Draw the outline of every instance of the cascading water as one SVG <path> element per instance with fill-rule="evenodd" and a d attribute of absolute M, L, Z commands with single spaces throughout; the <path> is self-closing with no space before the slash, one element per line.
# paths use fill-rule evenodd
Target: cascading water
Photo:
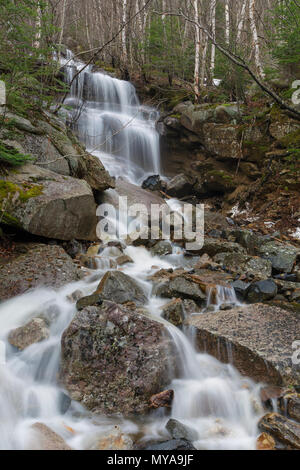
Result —
<path fill-rule="evenodd" d="M 93 275 L 77 283 L 70 284 L 57 291 L 50 289 L 39 289 L 3 303 L 0 309 L 0 340 L 6 344 L 6 361 L 0 364 L 0 449 L 37 449 L 36 436 L 30 428 L 35 422 L 42 422 L 59 434 L 74 449 L 92 449 L 100 438 L 109 434 L 117 423 L 123 432 L 138 437 L 140 442 L 170 439 L 165 427 L 170 416 L 162 409 L 145 418 L 144 423 L 93 415 L 74 401 L 66 412 L 66 396 L 56 380 L 60 359 L 60 342 L 62 334 L 76 313 L 75 305 L 67 298 L 76 290 L 81 290 L 84 296 L 94 292 L 115 254 L 113 250 L 107 248 L 102 254 L 101 265 Z M 171 415 L 195 430 L 195 447 L 199 449 L 254 449 L 257 435 L 257 423 L 261 413 L 259 394 L 260 386 L 242 377 L 230 364 L 225 365 L 208 355 L 197 353 L 189 331 L 181 331 L 161 318 L 176 346 L 178 361 L 178 372 L 170 385 L 175 394 Z M 147 121 L 141 119 L 142 113 L 133 86 L 102 74 L 92 74 L 90 68 L 72 84 L 69 103 L 78 102 L 73 109 L 77 112 L 85 93 L 89 98 L 76 124 L 80 137 L 92 147 L 102 141 L 104 131 L 110 138 L 104 149 L 98 149 L 93 152 L 101 157 L 110 172 L 130 176 L 136 181 L 148 171 L 154 173 L 159 167 L 159 148 L 152 118 Z M 132 258 L 133 263 L 125 266 L 123 271 L 139 283 L 148 297 L 148 309 L 150 314 L 159 317 L 160 307 L 168 301 L 151 296 L 152 285 L 147 279 L 159 269 L 174 268 L 185 265 L 182 253 L 174 248 L 174 253 L 163 258 L 153 257 L 145 248 L 129 246 L 124 252 Z M 39 316 L 46 318 L 50 325 L 50 338 L 18 352 L 8 344 L 7 338 L 10 331 Z M 214 306 L 223 303 L 236 303 L 234 292 L 220 287 L 214 295 Z M 119 140 L 111 137 L 116 129 L 130 117 L 134 118 Z M 70 65 L 68 69 L 69 83 L 78 65 L 69 54 Z M 136 139 L 137 153 L 133 156 L 136 167 L 132 166 L 130 149 L 135 148 L 132 139 Z M 126 146 L 126 152 L 108 153 L 119 145 Z M 88 89 L 82 84 L 89 83 Z M 138 119 L 134 113 L 140 113 Z"/>
<path fill-rule="evenodd" d="M 133 182 L 141 182 L 146 176 L 160 173 L 160 157 L 159 136 L 155 128 L 155 122 L 158 117 L 158 113 L 155 109 L 140 105 L 134 86 L 128 82 L 117 79 L 103 73 L 92 73 L 93 66 L 89 66 L 74 79 L 77 72 L 83 68 L 84 64 L 75 60 L 69 50 L 66 59 L 62 59 L 67 82 L 71 85 L 70 95 L 65 104 L 73 109 L 69 116 L 73 128 L 89 151 L 100 158 L 102 162 L 107 168 L 112 176 L 125 176 Z"/>

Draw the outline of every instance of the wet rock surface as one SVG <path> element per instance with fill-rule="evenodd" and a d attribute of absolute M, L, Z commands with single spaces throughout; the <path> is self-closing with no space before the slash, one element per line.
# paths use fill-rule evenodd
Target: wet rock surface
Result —
<path fill-rule="evenodd" d="M 172 353 L 172 344 L 162 324 L 151 317 L 146 316 L 120 306 L 114 303 L 105 301 L 101 307 L 89 307 L 78 313 L 64 333 L 62 339 L 62 358 L 60 372 L 60 379 L 69 393 L 72 399 L 79 401 L 94 412 L 108 414 L 121 413 L 125 416 L 133 414 L 144 414 L 150 410 L 149 403 L 151 397 L 164 389 L 169 380 L 168 371 L 174 357 Z"/>
<path fill-rule="evenodd" d="M 16 256 L 5 264 L 0 264 L 0 299 L 5 300 L 18 295 L 22 294 L 31 289 L 44 286 L 47 287 L 59 288 L 70 282 L 77 281 L 82 277 L 81 272 L 62 248 L 56 245 L 28 244 L 23 247 L 23 253 Z"/>
<path fill-rule="evenodd" d="M 198 439 L 198 434 L 195 430 L 175 419 L 170 419 L 167 424 L 166 427 L 167 430 L 170 434 L 173 439 L 181 440 L 181 439 L 192 442 Z"/>
<path fill-rule="evenodd" d="M 66 443 L 61 436 L 57 434 L 51 429 L 43 423 L 36 423 L 31 426 L 32 431 L 35 438 L 31 446 L 30 446 L 32 450 L 55 451 L 66 451 L 73 450 Z"/>
<path fill-rule="evenodd" d="M 49 338 L 50 334 L 50 331 L 45 321 L 41 318 L 35 318 L 23 326 L 11 331 L 8 338 L 9 343 L 20 350 L 23 350 L 29 346 Z"/>
<path fill-rule="evenodd" d="M 160 451 L 192 451 L 197 449 L 193 446 L 193 444 L 185 440 L 179 439 L 176 439 L 172 440 L 153 444 L 141 450 Z"/>
<path fill-rule="evenodd" d="M 117 271 L 108 271 L 104 276 L 99 285 L 97 289 L 96 294 L 100 295 L 102 299 L 109 300 L 115 302 L 119 304 L 123 304 L 127 302 L 134 302 L 137 306 L 141 306 L 147 303 L 147 298 L 143 291 L 136 281 L 129 276 L 121 272 Z"/>
<path fill-rule="evenodd" d="M 300 424 L 286 418 L 276 413 L 270 413 L 262 418 L 259 424 L 259 428 L 263 431 L 270 434 L 276 441 L 286 446 L 291 449 L 300 449 Z"/>
<path fill-rule="evenodd" d="M 212 315 L 206 314 L 189 318 L 189 324 L 197 328 L 197 343 L 201 351 L 206 351 L 225 363 L 230 362 L 244 375 L 251 377 L 257 381 L 279 385 L 284 384 L 298 384 L 300 377 L 300 371 L 298 366 L 292 363 L 292 344 L 299 336 L 299 321 L 296 315 L 276 307 L 272 307 L 262 304 L 255 304 L 251 306 L 218 312 Z"/>

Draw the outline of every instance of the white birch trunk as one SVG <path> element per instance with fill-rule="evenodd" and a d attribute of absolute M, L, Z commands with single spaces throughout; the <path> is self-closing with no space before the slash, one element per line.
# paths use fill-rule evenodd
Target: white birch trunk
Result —
<path fill-rule="evenodd" d="M 230 41 L 230 17 L 229 4 L 228 0 L 226 0 L 225 5 L 225 34 L 226 44 L 229 45 Z"/>
<path fill-rule="evenodd" d="M 194 81 L 194 85 L 195 99 L 197 103 L 199 101 L 200 89 L 200 78 L 199 74 L 200 70 L 200 56 L 201 50 L 200 52 L 201 46 L 201 31 L 197 24 L 195 26 L 195 58 Z M 196 23 L 200 23 L 199 13 L 199 9 L 198 0 L 194 0 L 194 4 L 195 18 Z"/>
<path fill-rule="evenodd" d="M 258 34 L 255 19 L 255 0 L 250 0 L 249 9 L 250 23 L 253 39 L 253 46 L 255 62 L 257 70 L 258 73 L 260 77 L 264 78 L 264 74 L 260 56 L 260 48 Z"/>
<path fill-rule="evenodd" d="M 34 41 L 33 46 L 35 49 L 39 49 L 41 45 L 41 37 L 42 19 L 42 11 L 40 2 L 38 2 L 37 11 L 37 16 L 35 24 L 36 34 L 35 32 L 35 37 Z"/>

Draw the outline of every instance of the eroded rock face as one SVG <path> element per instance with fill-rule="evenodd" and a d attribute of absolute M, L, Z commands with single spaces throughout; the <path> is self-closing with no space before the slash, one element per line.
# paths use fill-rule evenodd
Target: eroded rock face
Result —
<path fill-rule="evenodd" d="M 277 272 L 282 273 L 291 273 L 298 257 L 300 257 L 300 250 L 296 248 L 278 243 L 273 241 L 265 243 L 259 248 L 259 255 L 271 261 L 273 269 Z"/>
<path fill-rule="evenodd" d="M 50 334 L 50 331 L 44 319 L 40 318 L 35 318 L 23 326 L 11 331 L 8 338 L 9 343 L 18 349 L 23 350 L 29 346 L 49 338 Z"/>
<path fill-rule="evenodd" d="M 102 299 L 109 300 L 115 302 L 119 304 L 123 304 L 129 302 L 134 302 L 138 306 L 144 306 L 147 302 L 147 298 L 142 290 L 136 282 L 129 276 L 119 271 L 110 271 L 105 274 L 98 287 L 96 293 L 100 295 Z"/>
<path fill-rule="evenodd" d="M 206 314 L 189 318 L 188 322 L 197 328 L 197 342 L 200 350 L 205 351 L 225 363 L 233 361 L 234 366 L 243 374 L 250 377 L 257 381 L 278 385 L 299 384 L 300 374 L 299 366 L 292 364 L 292 343 L 300 338 L 299 321 L 295 314 L 279 308 L 262 304 L 255 304 L 247 307 L 237 308 L 227 311 L 216 312 L 214 315 Z"/>
<path fill-rule="evenodd" d="M 270 413 L 262 418 L 259 424 L 259 428 L 263 431 L 269 433 L 276 440 L 292 449 L 300 449 L 300 424 L 286 418 L 276 413 Z"/>
<path fill-rule="evenodd" d="M 68 391 L 72 399 L 79 401 L 94 412 L 108 414 L 121 413 L 126 416 L 133 414 L 143 414 L 148 412 L 150 398 L 163 390 L 170 379 L 168 372 L 172 366 L 172 343 L 166 332 L 163 324 L 154 319 L 123 307 L 114 303 L 105 301 L 101 307 L 89 307 L 78 313 L 62 336 L 62 359 L 60 373 L 60 379 Z"/>
<path fill-rule="evenodd" d="M 265 279 L 271 277 L 272 273 L 272 265 L 270 261 L 255 257 L 256 258 L 240 253 L 231 253 L 224 256 L 222 264 L 232 271 L 241 274 L 251 274 L 260 279 Z"/>
<path fill-rule="evenodd" d="M 58 288 L 70 282 L 77 281 L 82 277 L 82 273 L 67 254 L 61 247 L 54 245 L 45 245 L 29 244 L 24 247 L 24 252 L 20 254 L 4 265 L 0 265 L 0 299 L 5 300 L 24 293 L 30 289 L 42 286 Z"/>
<path fill-rule="evenodd" d="M 7 214 L 5 220 L 9 225 L 12 220 L 12 225 L 17 226 L 32 234 L 62 240 L 95 240 L 97 219 L 96 214 L 96 206 L 92 190 L 85 181 L 65 176 L 31 165 L 25 165 L 16 172 L 10 174 L 4 178 L 4 185 L 8 192 L 9 202 L 4 198 L 0 203 Z"/>

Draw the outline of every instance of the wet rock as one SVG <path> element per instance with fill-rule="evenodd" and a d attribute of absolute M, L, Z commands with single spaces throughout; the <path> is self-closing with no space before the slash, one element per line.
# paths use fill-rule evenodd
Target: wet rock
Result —
<path fill-rule="evenodd" d="M 84 297 L 77 301 L 76 306 L 77 310 L 80 311 L 86 308 L 86 307 L 95 306 L 101 306 L 103 302 L 103 301 L 102 297 L 98 294 L 94 294 L 89 296 Z"/>
<path fill-rule="evenodd" d="M 192 276 L 185 274 L 177 276 L 176 274 L 166 282 L 158 282 L 158 284 L 154 285 L 153 294 L 165 298 L 172 298 L 191 299 L 197 302 L 202 302 L 206 300 L 206 290 L 208 286 L 200 279 L 196 276 Z"/>
<path fill-rule="evenodd" d="M 181 439 L 192 442 L 198 440 L 198 433 L 194 429 L 187 426 L 175 419 L 170 419 L 167 424 L 166 427 L 167 430 L 170 434 L 173 439 L 181 440 Z"/>
<path fill-rule="evenodd" d="M 108 414 L 121 413 L 125 416 L 136 414 L 143 414 L 149 411 L 149 402 L 152 396 L 163 390 L 170 380 L 169 372 L 174 358 L 173 345 L 162 323 L 153 318 L 113 303 L 105 301 L 101 307 L 89 307 L 77 313 L 70 325 L 62 337 L 62 359 L 60 371 L 60 378 L 71 398 L 82 403 L 88 409 L 101 414 Z"/>
<path fill-rule="evenodd" d="M 134 263 L 133 259 L 129 256 L 124 254 L 124 255 L 119 256 L 116 260 L 116 262 L 118 266 L 122 266 L 129 263 L 130 264 Z"/>
<path fill-rule="evenodd" d="M 98 255 L 101 249 L 101 245 L 100 244 L 96 244 L 89 247 L 86 253 L 86 256 L 89 257 L 93 257 Z"/>
<path fill-rule="evenodd" d="M 81 266 L 85 267 L 85 268 L 93 270 L 97 270 L 98 269 L 98 265 L 97 261 L 94 257 L 83 254 L 79 254 L 81 255 L 77 256 L 77 260 L 80 262 Z"/>
<path fill-rule="evenodd" d="M 253 275 L 259 279 L 265 279 L 271 277 L 272 273 L 272 263 L 268 260 L 256 257 L 252 257 L 241 253 L 230 253 L 223 257 L 223 265 L 231 271 L 237 273 L 242 274 Z"/>
<path fill-rule="evenodd" d="M 150 408 L 157 409 L 162 407 L 167 408 L 171 408 L 174 397 L 174 391 L 172 390 L 167 390 L 165 391 L 155 395 L 150 398 Z"/>
<path fill-rule="evenodd" d="M 155 175 L 148 177 L 142 184 L 142 189 L 153 191 L 160 191 L 165 189 L 165 184 L 161 179 L 159 175 Z"/>
<path fill-rule="evenodd" d="M 60 395 L 59 402 L 59 407 L 60 411 L 62 414 L 66 414 L 69 409 L 71 405 L 71 400 L 69 396 L 65 393 L 62 392 Z"/>
<path fill-rule="evenodd" d="M 72 450 L 60 436 L 49 428 L 49 427 L 42 423 L 35 423 L 31 428 L 35 437 L 32 441 L 32 445 L 30 446 L 32 450 L 42 450 L 44 451 L 49 450 L 53 451 L 53 450 L 57 451 Z"/>
<path fill-rule="evenodd" d="M 101 197 L 101 202 L 107 204 L 111 204 L 118 209 L 119 201 L 119 196 L 123 197 L 127 197 L 128 208 L 136 204 L 143 204 L 147 208 L 149 216 L 151 213 L 151 204 L 157 204 L 162 206 L 166 206 L 164 199 L 153 192 L 145 190 L 133 184 L 122 178 L 118 178 L 116 181 L 115 190 L 111 189 L 105 191 Z"/>
<path fill-rule="evenodd" d="M 71 175 L 77 178 L 85 180 L 92 189 L 99 192 L 102 192 L 110 188 L 115 188 L 115 183 L 109 174 L 105 169 L 99 158 L 86 152 L 82 152 L 80 158 L 78 158 L 78 164 L 76 171 Z"/>
<path fill-rule="evenodd" d="M 119 271 L 108 271 L 104 276 L 99 285 L 95 293 L 101 295 L 102 299 L 109 300 L 115 302 L 119 304 L 123 304 L 127 302 L 134 302 L 138 306 L 144 306 L 147 302 L 147 298 L 143 291 L 139 286 L 132 278 L 125 274 Z"/>
<path fill-rule="evenodd" d="M 276 297 L 278 290 L 276 283 L 272 280 L 266 280 L 253 283 L 248 287 L 246 298 L 248 302 L 253 303 L 257 303 L 265 301 L 270 300 Z"/>
<path fill-rule="evenodd" d="M 172 440 L 158 443 L 147 446 L 144 450 L 157 451 L 192 451 L 197 449 L 190 442 L 183 440 L 176 440 L 174 439 Z"/>
<path fill-rule="evenodd" d="M 259 429 L 269 434 L 276 440 L 292 449 L 300 449 L 300 424 L 290 420 L 276 413 L 270 413 L 263 417 L 259 423 Z"/>
<path fill-rule="evenodd" d="M 177 327 L 181 327 L 183 324 L 185 315 L 184 314 L 184 308 L 183 303 L 181 299 L 174 299 L 169 303 L 162 308 L 163 313 L 162 314 L 163 318 Z"/>
<path fill-rule="evenodd" d="M 294 313 L 272 306 L 261 304 L 254 304 L 246 307 L 233 309 L 229 311 L 204 314 L 188 318 L 187 323 L 197 328 L 197 343 L 200 350 L 205 351 L 225 363 L 232 362 L 243 375 L 250 377 L 257 381 L 278 386 L 299 383 L 300 377 L 299 366 L 292 364 L 292 344 L 299 339 L 299 322 Z"/>
<path fill-rule="evenodd" d="M 257 440 L 256 449 L 262 451 L 264 451 L 275 450 L 276 446 L 276 445 L 275 441 L 271 435 L 266 433 L 262 433 L 258 438 Z"/>
<path fill-rule="evenodd" d="M 273 386 L 269 386 L 263 388 L 260 393 L 261 399 L 264 405 L 268 406 L 272 406 L 272 402 L 273 400 L 277 400 L 282 397 L 283 397 L 285 393 L 285 389 L 282 387 Z"/>
<path fill-rule="evenodd" d="M 150 250 L 153 256 L 163 256 L 167 255 L 172 254 L 173 250 L 172 245 L 170 242 L 166 241 L 160 241 L 154 245 Z"/>
<path fill-rule="evenodd" d="M 296 262 L 297 258 L 300 254 L 299 249 L 294 248 L 290 246 L 283 245 L 279 243 L 270 241 L 271 242 L 264 243 L 259 249 L 259 255 L 271 261 L 274 271 L 280 273 L 291 273 L 293 269 Z"/>
<path fill-rule="evenodd" d="M 300 394 L 296 393 L 289 393 L 280 398 L 280 408 L 283 413 L 287 413 L 290 418 L 294 419 L 300 423 Z"/>
<path fill-rule="evenodd" d="M 173 197 L 180 198 L 185 197 L 183 196 L 191 195 L 193 187 L 193 184 L 187 176 L 183 174 L 180 174 L 171 179 L 167 184 L 167 186 L 166 190 L 167 194 Z"/>
<path fill-rule="evenodd" d="M 246 299 L 248 289 L 250 285 L 250 283 L 247 283 L 239 280 L 232 283 L 231 284 L 231 285 L 234 289 L 237 296 L 239 300 L 243 300 Z"/>
<path fill-rule="evenodd" d="M 96 206 L 92 190 L 85 181 L 58 174 L 34 165 L 28 164 L 9 174 L 3 178 L 8 193 L 7 197 L 0 199 L 0 205 L 5 213 L 4 219 L 7 224 L 24 230 L 32 234 L 59 240 L 95 240 L 97 220 L 96 213 Z"/>
<path fill-rule="evenodd" d="M 0 299 L 5 300 L 24 293 L 30 289 L 43 286 L 58 288 L 70 282 L 77 281 L 82 277 L 81 272 L 62 248 L 56 245 L 45 245 L 29 244 L 24 247 L 24 253 L 20 254 L 4 265 L 0 265 Z"/>
<path fill-rule="evenodd" d="M 83 297 L 83 292 L 79 290 L 75 290 L 77 291 L 74 291 L 71 295 L 67 296 L 67 298 L 70 302 L 75 303 Z"/>
<path fill-rule="evenodd" d="M 245 250 L 242 246 L 237 243 L 213 238 L 205 237 L 204 240 L 204 244 L 201 250 L 197 253 L 201 255 L 206 254 L 212 258 L 216 255 L 220 253 L 236 253 L 245 254 Z"/>
<path fill-rule="evenodd" d="M 120 450 L 121 451 L 127 451 L 133 449 L 133 442 L 131 438 L 122 432 L 120 428 L 117 425 L 115 428 L 109 435 L 102 438 L 93 446 L 91 450 L 112 451 Z"/>
<path fill-rule="evenodd" d="M 16 329 L 11 331 L 8 338 L 9 343 L 13 346 L 21 350 L 25 349 L 31 345 L 42 341 L 49 338 L 50 334 L 49 329 L 44 319 L 39 318 L 35 318 L 29 322 L 25 325 Z"/>

